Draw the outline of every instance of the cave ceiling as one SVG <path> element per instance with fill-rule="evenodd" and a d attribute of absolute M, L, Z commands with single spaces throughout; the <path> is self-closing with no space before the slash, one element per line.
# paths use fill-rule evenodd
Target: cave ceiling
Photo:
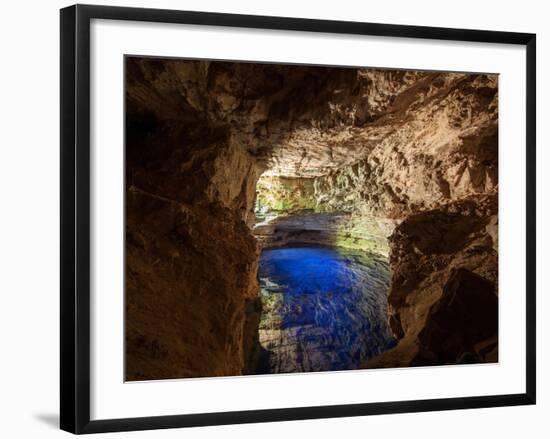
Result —
<path fill-rule="evenodd" d="M 128 85 L 129 99 L 134 100 L 130 108 L 152 107 L 155 114 L 192 133 L 201 125 L 213 130 L 225 130 L 230 140 L 245 149 L 269 175 L 292 177 L 313 177 L 330 174 L 334 170 L 367 158 L 381 143 L 394 154 L 412 155 L 424 147 L 424 153 L 435 154 L 441 149 L 447 154 L 462 144 L 464 138 L 494 122 L 486 112 L 476 114 L 476 107 L 468 104 L 468 112 L 459 105 L 446 105 L 443 111 L 437 112 L 448 100 L 470 88 L 487 88 L 486 99 L 491 100 L 495 93 L 496 79 L 485 76 L 441 73 L 355 69 L 340 69 L 285 65 L 234 63 L 184 63 L 177 61 L 142 59 L 128 66 L 135 70 Z M 477 101 L 485 95 L 476 94 Z M 385 157 L 373 157 L 379 161 Z"/>

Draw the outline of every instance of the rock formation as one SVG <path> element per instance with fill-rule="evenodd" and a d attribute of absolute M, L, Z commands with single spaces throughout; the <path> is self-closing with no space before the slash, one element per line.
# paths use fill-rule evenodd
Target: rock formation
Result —
<path fill-rule="evenodd" d="M 496 196 L 486 196 L 452 203 L 440 208 L 411 215 L 397 227 L 390 238 L 391 262 L 393 273 L 388 298 L 390 314 L 390 324 L 395 335 L 399 340 L 397 347 L 363 365 L 372 368 L 435 364 L 456 364 L 464 354 L 475 355 L 478 361 L 498 361 L 496 312 L 497 296 L 497 253 L 490 229 L 496 218 Z M 473 331 L 468 341 L 452 348 L 447 347 L 452 337 L 466 336 L 465 331 Z M 443 327 L 442 319 L 449 325 L 463 323 L 463 328 Z"/>
<path fill-rule="evenodd" d="M 497 291 L 498 79 L 495 75 L 419 72 L 126 57 L 126 378 L 130 380 L 164 378 L 233 375 L 250 371 L 257 335 L 259 300 L 257 267 L 260 248 L 254 235 L 257 181 L 260 177 L 270 185 L 263 197 L 264 205 L 276 186 L 278 206 L 270 205 L 267 213 L 277 213 L 257 229 L 263 245 L 308 240 L 389 254 L 393 274 L 388 296 L 390 325 L 399 341 L 396 347 L 369 361 L 364 367 L 402 366 L 478 359 L 491 362 L 497 358 L 496 335 L 485 328 L 450 347 L 441 345 L 441 334 L 452 332 L 452 326 L 441 327 L 442 314 L 455 314 L 455 323 L 465 321 L 464 310 L 472 302 L 467 288 L 478 288 L 488 313 L 492 312 L 488 291 Z M 453 294 L 461 299 L 462 307 L 448 303 Z"/>
<path fill-rule="evenodd" d="M 208 114 L 192 107 L 192 97 L 177 93 L 174 82 L 175 72 L 166 73 L 163 61 L 148 60 L 142 61 L 129 58 L 127 64 L 126 225 L 126 380 L 206 376 L 234 375 L 242 373 L 257 335 L 257 316 L 250 312 L 258 298 L 256 274 L 258 254 L 255 241 L 247 224 L 251 219 L 256 181 L 258 174 L 254 160 L 246 151 L 231 144 L 229 130 L 210 121 Z"/>

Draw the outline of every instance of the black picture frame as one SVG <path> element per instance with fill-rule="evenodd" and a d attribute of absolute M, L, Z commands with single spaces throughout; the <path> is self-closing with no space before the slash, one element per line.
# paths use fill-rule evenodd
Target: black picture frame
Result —
<path fill-rule="evenodd" d="M 61 149 L 60 159 L 61 163 L 61 275 L 60 427 L 75 434 L 153 429 L 341 417 L 536 404 L 535 246 L 536 242 L 535 216 L 536 100 L 536 34 L 412 26 L 275 17 L 102 6 L 75 5 L 60 10 Z M 526 393 L 486 396 L 291 408 L 214 413 L 188 414 L 120 419 L 90 420 L 90 55 L 90 23 L 91 19 L 124 20 L 248 28 L 445 40 L 522 45 L 526 47 L 526 145 L 527 149 L 526 248 L 526 389 Z"/>

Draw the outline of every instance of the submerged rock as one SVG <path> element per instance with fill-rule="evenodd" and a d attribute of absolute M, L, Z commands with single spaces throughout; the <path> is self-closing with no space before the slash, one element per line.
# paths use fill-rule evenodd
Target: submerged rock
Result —
<path fill-rule="evenodd" d="M 390 276 L 388 262 L 378 255 L 342 249 L 305 247 L 264 250 L 260 258 L 259 275 L 263 308 L 259 331 L 259 341 L 265 353 L 256 373 L 276 373 L 344 370 L 357 368 L 361 363 L 391 347 L 395 342 L 387 323 L 387 309 L 386 294 Z"/>

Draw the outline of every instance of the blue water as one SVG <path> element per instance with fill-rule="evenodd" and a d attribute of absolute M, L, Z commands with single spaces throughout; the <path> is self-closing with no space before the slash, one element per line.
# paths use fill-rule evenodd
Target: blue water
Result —
<path fill-rule="evenodd" d="M 259 275 L 263 306 L 263 311 L 260 326 L 260 342 L 269 355 L 263 370 L 270 372 L 299 372 L 355 369 L 363 362 L 396 344 L 387 325 L 387 301 L 386 297 L 390 275 L 387 259 L 360 251 L 317 247 L 300 247 L 263 250 L 260 258 Z"/>

